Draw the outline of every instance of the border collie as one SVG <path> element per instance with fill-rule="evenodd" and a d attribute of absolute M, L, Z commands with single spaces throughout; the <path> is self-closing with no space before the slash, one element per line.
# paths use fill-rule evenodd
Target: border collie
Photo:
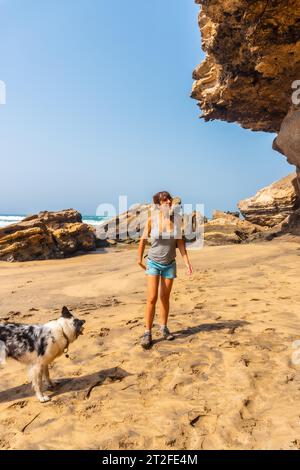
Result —
<path fill-rule="evenodd" d="M 51 399 L 42 393 L 42 381 L 44 376 L 48 388 L 53 388 L 54 386 L 50 379 L 48 365 L 68 350 L 69 344 L 75 341 L 79 335 L 83 333 L 83 327 L 85 320 L 76 319 L 70 312 L 67 307 L 63 306 L 60 318 L 45 324 L 38 325 L 18 324 L 14 323 L 0 324 L 0 364 L 6 364 L 6 358 L 12 358 L 29 366 L 29 375 L 32 386 L 39 401 L 43 403 Z"/>

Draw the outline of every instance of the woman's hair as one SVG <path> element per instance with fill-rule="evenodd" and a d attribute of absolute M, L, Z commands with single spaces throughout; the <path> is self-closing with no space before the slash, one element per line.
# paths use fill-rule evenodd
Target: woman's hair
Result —
<path fill-rule="evenodd" d="M 159 205 L 160 205 L 161 201 L 166 201 L 168 199 L 172 200 L 173 199 L 169 192 L 165 191 L 163 191 L 156 193 L 153 197 L 153 203 Z"/>

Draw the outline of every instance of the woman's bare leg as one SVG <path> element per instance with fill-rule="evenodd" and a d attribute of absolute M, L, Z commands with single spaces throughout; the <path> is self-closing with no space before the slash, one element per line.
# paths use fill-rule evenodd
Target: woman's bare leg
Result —
<path fill-rule="evenodd" d="M 169 301 L 172 288 L 173 284 L 173 279 L 169 279 L 162 277 L 161 276 L 160 297 L 160 312 L 161 326 L 166 326 L 167 324 L 169 313 Z"/>
<path fill-rule="evenodd" d="M 145 322 L 146 330 L 151 331 L 153 323 L 155 312 L 155 308 L 158 296 L 158 292 L 159 282 L 160 276 L 147 275 L 147 279 L 148 277 L 147 292 L 147 302 L 145 314 Z"/>

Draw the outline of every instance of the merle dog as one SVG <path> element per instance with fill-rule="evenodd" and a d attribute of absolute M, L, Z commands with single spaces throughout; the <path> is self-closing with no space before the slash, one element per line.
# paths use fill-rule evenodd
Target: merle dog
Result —
<path fill-rule="evenodd" d="M 44 324 L 38 325 L 18 324 L 14 323 L 0 324 L 0 364 L 6 362 L 6 358 L 12 358 L 29 366 L 30 379 L 34 390 L 39 401 L 43 403 L 51 399 L 42 393 L 42 379 L 45 378 L 48 388 L 53 388 L 53 384 L 50 379 L 48 365 L 67 350 L 70 343 L 74 342 L 83 331 L 84 320 L 76 319 L 70 312 L 67 307 L 63 307 L 61 315 L 59 319 Z"/>

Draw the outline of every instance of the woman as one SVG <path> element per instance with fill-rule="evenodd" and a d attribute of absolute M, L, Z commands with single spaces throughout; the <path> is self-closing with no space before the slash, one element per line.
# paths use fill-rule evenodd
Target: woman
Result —
<path fill-rule="evenodd" d="M 145 349 L 149 349 L 152 344 L 152 329 L 158 295 L 159 285 L 160 283 L 160 300 L 161 334 L 164 339 L 173 340 L 174 336 L 170 332 L 167 326 L 169 311 L 169 300 L 174 278 L 176 278 L 176 247 L 178 247 L 187 268 L 187 274 L 191 275 L 193 271 L 191 266 L 182 235 L 182 230 L 181 223 L 178 223 L 178 216 L 174 222 L 174 211 L 172 211 L 172 197 L 168 192 L 163 191 L 154 195 L 153 199 L 156 209 L 148 219 L 146 226 L 140 241 L 138 253 L 138 263 L 146 272 L 148 279 L 148 285 L 147 304 L 145 314 L 146 329 L 141 341 L 141 346 Z M 143 257 L 146 243 L 150 234 L 151 240 L 151 247 L 148 253 L 147 267 L 143 261 Z"/>

